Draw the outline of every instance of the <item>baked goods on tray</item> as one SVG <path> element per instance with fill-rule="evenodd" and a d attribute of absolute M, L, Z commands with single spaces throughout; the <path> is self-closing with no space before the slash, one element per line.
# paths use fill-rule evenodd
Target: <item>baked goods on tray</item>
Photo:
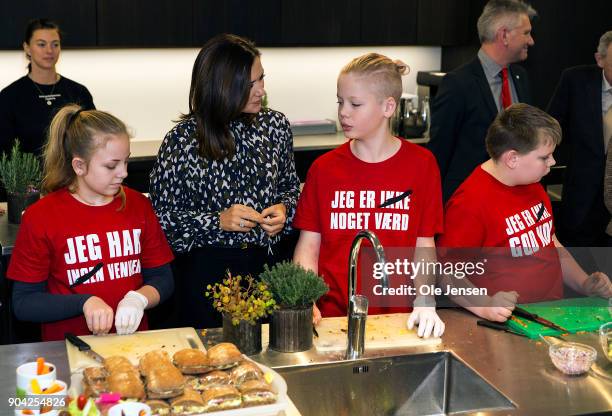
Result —
<path fill-rule="evenodd" d="M 234 344 L 222 343 L 210 348 L 208 352 L 196 349 L 185 349 L 177 352 L 171 357 L 163 350 L 151 350 L 139 358 L 139 364 L 136 368 L 127 357 L 115 356 L 106 358 L 104 367 L 88 367 L 83 372 L 83 393 L 90 397 L 96 397 L 105 392 L 119 393 L 122 399 L 135 399 L 146 402 L 152 408 L 152 415 L 166 416 L 175 415 L 191 415 L 275 403 L 278 399 L 277 394 L 257 364 L 244 358 Z"/>

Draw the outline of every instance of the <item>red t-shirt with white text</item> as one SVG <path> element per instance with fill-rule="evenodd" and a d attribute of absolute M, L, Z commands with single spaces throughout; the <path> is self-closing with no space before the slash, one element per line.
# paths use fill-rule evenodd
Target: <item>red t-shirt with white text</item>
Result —
<path fill-rule="evenodd" d="M 385 249 L 393 247 L 415 247 L 417 237 L 433 237 L 442 231 L 442 205 L 439 169 L 433 155 L 424 148 L 402 139 L 400 148 L 390 159 L 377 163 L 370 163 L 360 160 L 352 153 L 349 142 L 319 157 L 310 168 L 298 205 L 293 225 L 297 228 L 322 234 L 318 264 L 318 272 L 330 287 L 329 293 L 320 299 L 318 304 L 323 316 L 341 316 L 347 314 L 348 268 L 349 249 L 353 239 L 360 230 L 367 229 L 375 233 Z M 410 310 L 407 306 L 394 308 L 370 307 L 369 314 L 406 311 Z M 380 208 L 381 202 L 403 196 L 391 206 Z M 363 240 L 362 247 L 371 245 Z"/>
<path fill-rule="evenodd" d="M 47 292 L 54 294 L 90 294 L 100 297 L 115 311 L 118 303 L 128 291 L 139 289 L 143 283 L 141 269 L 158 267 L 168 263 L 174 258 L 149 201 L 145 196 L 124 186 L 126 197 L 126 206 L 119 211 L 122 202 L 120 197 L 116 197 L 111 203 L 104 206 L 88 206 L 75 199 L 65 188 L 49 194 L 27 209 L 23 216 L 7 274 L 10 279 L 33 283 L 47 281 Z M 84 316 L 80 315 L 69 319 L 42 324 L 42 337 L 44 341 L 63 339 L 64 333 L 69 331 L 79 335 L 90 334 Z M 86 282 L 71 289 L 70 284 L 102 261 L 103 267 Z M 142 320 L 139 330 L 147 329 L 146 317 Z"/>
<path fill-rule="evenodd" d="M 483 276 L 470 279 L 474 284 L 488 289 L 488 295 L 492 295 L 499 291 L 518 291 L 520 303 L 526 303 L 559 299 L 563 296 L 562 276 L 558 255 L 552 238 L 555 233 L 550 199 L 540 183 L 507 187 L 479 166 L 472 173 L 457 190 L 445 206 L 445 221 L 444 232 L 437 241 L 437 247 L 491 248 L 495 247 L 508 249 L 485 250 L 484 253 L 490 257 Z"/>

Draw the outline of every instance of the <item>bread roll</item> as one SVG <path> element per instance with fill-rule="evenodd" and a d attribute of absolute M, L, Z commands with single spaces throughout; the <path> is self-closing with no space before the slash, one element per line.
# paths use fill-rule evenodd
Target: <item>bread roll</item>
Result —
<path fill-rule="evenodd" d="M 230 343 L 221 343 L 211 347 L 208 351 L 208 358 L 210 366 L 216 369 L 223 369 L 230 368 L 238 364 L 242 359 L 242 355 L 236 346 Z"/>

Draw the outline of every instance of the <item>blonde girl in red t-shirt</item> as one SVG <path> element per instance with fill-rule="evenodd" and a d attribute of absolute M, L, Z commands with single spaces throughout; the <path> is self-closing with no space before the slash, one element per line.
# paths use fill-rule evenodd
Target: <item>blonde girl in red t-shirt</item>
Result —
<path fill-rule="evenodd" d="M 117 333 L 124 334 L 146 328 L 146 322 L 141 322 L 144 309 L 153 307 L 173 292 L 173 281 L 169 263 L 174 258 L 147 197 L 121 185 L 127 174 L 127 165 L 130 152 L 129 138 L 125 124 L 109 113 L 94 110 L 84 111 L 77 105 L 63 107 L 52 120 L 48 140 L 44 152 L 44 176 L 42 187 L 45 197 L 25 211 L 17 238 L 7 275 L 15 281 L 13 293 L 13 308 L 18 319 L 43 323 L 43 339 L 61 339 L 65 332 L 104 334 L 116 328 Z"/>
<path fill-rule="evenodd" d="M 354 59 L 343 68 L 337 81 L 338 117 L 345 135 L 351 141 L 321 158 L 313 165 L 316 175 L 312 167 L 308 177 L 316 178 L 321 171 L 334 172 L 333 155 L 341 155 L 347 160 L 353 157 L 366 164 L 363 169 L 380 169 L 369 176 L 386 177 L 385 163 L 398 155 L 422 162 L 437 172 L 433 157 L 427 151 L 393 136 L 390 130 L 390 120 L 395 111 L 402 92 L 401 75 L 408 69 L 405 64 L 396 62 L 380 54 L 370 53 Z M 320 303 L 324 315 L 339 315 L 347 301 L 345 291 L 348 269 L 344 258 L 331 259 L 329 252 L 348 253 L 349 247 L 342 244 L 335 244 L 324 239 L 330 228 L 328 213 L 313 207 L 322 205 L 315 203 L 319 189 L 335 184 L 339 188 L 346 185 L 341 173 L 324 175 L 324 185 L 314 179 L 310 184 L 307 178 L 304 190 L 299 202 L 294 226 L 301 229 L 300 237 L 294 254 L 294 261 L 307 268 L 321 273 L 330 284 L 331 290 L 345 293 L 329 293 Z M 378 231 L 369 226 L 380 238 L 384 246 L 386 241 L 409 241 L 405 246 L 434 248 L 434 234 L 442 231 L 442 206 L 439 188 L 439 173 L 428 178 L 411 178 L 413 184 L 422 189 L 424 182 L 433 178 L 430 188 L 437 189 L 432 198 L 422 198 L 421 215 L 427 226 L 416 224 L 408 231 Z M 431 335 L 440 336 L 444 330 L 444 324 L 436 313 L 433 298 L 416 297 L 414 310 L 407 323 L 409 329 L 418 324 L 418 335 L 427 337 Z M 315 307 L 315 323 L 320 317 L 319 309 Z M 417 233 L 408 237 L 399 234 Z M 422 236 L 418 230 L 426 230 Z M 355 186 L 355 181 L 348 185 Z"/>

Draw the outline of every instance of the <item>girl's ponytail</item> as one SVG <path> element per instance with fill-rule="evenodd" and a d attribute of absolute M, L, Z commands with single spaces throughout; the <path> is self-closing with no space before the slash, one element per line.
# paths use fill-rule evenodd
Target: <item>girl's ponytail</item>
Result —
<path fill-rule="evenodd" d="M 69 186 L 74 182 L 76 175 L 71 165 L 72 161 L 71 146 L 67 142 L 69 138 L 68 130 L 76 123 L 78 116 L 79 118 L 83 110 L 77 105 L 68 105 L 59 110 L 51 122 L 49 129 L 48 140 L 44 148 L 44 176 L 42 184 L 42 192 L 49 193 L 64 187 Z"/>

